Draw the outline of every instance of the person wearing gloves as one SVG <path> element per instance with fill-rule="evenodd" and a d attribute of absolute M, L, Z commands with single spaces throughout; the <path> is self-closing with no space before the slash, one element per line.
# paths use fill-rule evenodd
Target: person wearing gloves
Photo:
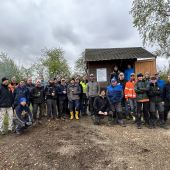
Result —
<path fill-rule="evenodd" d="M 113 113 L 110 108 L 110 104 L 108 98 L 106 96 L 106 90 L 104 89 L 100 89 L 100 93 L 99 96 L 96 97 L 93 104 L 94 109 L 94 113 L 93 120 L 94 124 L 99 125 L 102 118 L 103 120 L 104 116 L 109 116 L 109 118 L 113 116 Z"/>
<path fill-rule="evenodd" d="M 79 120 L 79 112 L 80 100 L 79 102 L 80 98 L 81 89 L 79 85 L 80 84 L 75 83 L 75 79 L 73 78 L 72 78 L 69 85 L 68 86 L 67 91 L 67 95 L 69 102 L 70 118 L 70 120 L 74 119 L 74 110 L 75 112 L 75 116 L 76 120 Z"/>
<path fill-rule="evenodd" d="M 116 114 L 117 119 L 117 123 L 124 127 L 125 125 L 123 121 L 122 110 L 121 102 L 123 97 L 123 89 L 121 85 L 117 83 L 116 77 L 115 79 L 114 76 L 111 80 L 111 85 L 107 87 L 107 96 L 109 100 L 111 109 L 112 110 L 114 114 Z"/>
<path fill-rule="evenodd" d="M 27 104 L 27 102 L 26 98 L 20 98 L 19 103 L 20 103 L 15 109 L 16 113 L 16 117 L 14 119 L 14 123 L 16 126 L 16 134 L 19 135 L 22 133 L 23 133 L 24 129 L 25 129 L 32 125 L 32 114 Z"/>

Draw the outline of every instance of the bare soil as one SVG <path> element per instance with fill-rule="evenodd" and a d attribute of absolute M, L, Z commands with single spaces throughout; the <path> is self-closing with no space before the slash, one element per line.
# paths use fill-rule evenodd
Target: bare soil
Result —
<path fill-rule="evenodd" d="M 157 129 L 149 129 L 145 127 L 141 129 L 137 129 L 135 125 L 128 122 L 127 127 L 121 127 L 117 125 L 108 126 L 106 122 L 99 126 L 93 125 L 91 119 L 88 117 L 84 117 L 78 121 L 75 120 L 71 121 L 67 120 L 65 121 L 59 120 L 48 122 L 43 119 L 43 124 L 36 127 L 32 127 L 26 130 L 24 134 L 20 136 L 13 134 L 4 136 L 0 136 L 0 169 L 29 170 L 80 170 L 127 170 L 131 169 L 140 170 L 170 170 L 170 122 L 167 129 L 155 128 Z"/>

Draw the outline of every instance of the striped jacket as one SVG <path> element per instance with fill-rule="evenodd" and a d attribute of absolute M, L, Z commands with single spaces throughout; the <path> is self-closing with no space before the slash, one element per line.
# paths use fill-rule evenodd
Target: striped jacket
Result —
<path fill-rule="evenodd" d="M 128 81 L 125 86 L 124 95 L 125 93 L 125 99 L 132 98 L 136 98 L 135 85 L 136 81 Z"/>

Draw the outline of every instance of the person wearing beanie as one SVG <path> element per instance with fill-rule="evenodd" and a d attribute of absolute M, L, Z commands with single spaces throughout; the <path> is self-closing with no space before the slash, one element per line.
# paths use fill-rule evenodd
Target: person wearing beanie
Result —
<path fill-rule="evenodd" d="M 16 113 L 16 117 L 14 119 L 14 123 L 16 127 L 16 134 L 19 135 L 22 133 L 23 133 L 24 129 L 25 129 L 32 125 L 32 114 L 27 104 L 27 99 L 23 97 L 24 98 L 20 98 L 19 100 L 19 104 L 15 109 Z"/>
<path fill-rule="evenodd" d="M 136 98 L 135 85 L 136 81 L 135 78 L 135 74 L 133 73 L 131 73 L 130 78 L 130 80 L 126 83 L 124 92 L 125 98 L 127 103 L 129 103 L 130 111 L 130 117 L 134 117 L 133 118 L 136 122 L 136 117 L 137 107 Z"/>
<path fill-rule="evenodd" d="M 110 86 L 107 87 L 107 96 L 109 100 L 111 109 L 112 110 L 115 115 L 116 113 L 117 123 L 120 124 L 121 126 L 125 126 L 125 125 L 123 121 L 122 110 L 121 102 L 123 97 L 123 89 L 121 85 L 117 83 L 117 81 L 115 77 L 114 76 L 111 80 L 111 82 Z"/>
<path fill-rule="evenodd" d="M 12 132 L 13 128 L 13 107 L 12 109 L 13 103 L 13 98 L 12 91 L 9 90 L 8 85 L 8 79 L 5 77 L 3 77 L 2 80 L 2 82 L 0 86 L 0 132 L 1 134 L 5 134 L 4 127 L 4 121 L 6 113 L 8 116 L 8 131 L 11 132 Z"/>
<path fill-rule="evenodd" d="M 150 128 L 155 128 L 157 120 L 156 117 L 157 117 L 156 115 L 158 111 L 159 117 L 159 121 L 160 127 L 164 127 L 164 107 L 162 102 L 163 102 L 162 94 L 163 92 L 158 85 L 157 81 L 155 76 L 152 76 L 149 84 L 148 85 L 148 94 L 150 102 Z"/>
<path fill-rule="evenodd" d="M 80 97 L 81 89 L 79 85 L 79 84 L 76 83 L 74 78 L 72 78 L 69 85 L 68 84 L 67 91 L 67 95 L 69 102 L 70 118 L 70 120 L 73 120 L 74 118 L 74 110 L 75 112 L 75 116 L 76 120 L 79 120 L 79 113 L 80 101 Z"/>
<path fill-rule="evenodd" d="M 143 80 L 143 75 L 142 73 L 138 73 L 137 76 L 138 81 L 136 82 L 135 87 L 136 96 L 137 104 L 137 128 L 140 129 L 141 129 L 141 120 L 142 114 L 143 112 L 143 116 L 145 123 L 145 125 L 149 125 L 149 100 L 147 92 L 148 94 L 148 84 L 147 82 Z"/>
<path fill-rule="evenodd" d="M 102 88 L 101 87 L 99 96 L 96 97 L 94 101 L 93 108 L 94 106 L 94 114 L 92 118 L 93 122 L 95 125 L 99 125 L 102 118 L 103 120 L 104 116 L 108 116 L 108 118 L 109 116 L 108 121 L 111 121 L 110 117 L 111 119 L 113 115 L 113 113 L 110 108 L 110 104 L 108 98 L 106 96 L 106 89 Z"/>
<path fill-rule="evenodd" d="M 100 88 L 99 83 L 95 81 L 95 77 L 94 74 L 90 74 L 89 82 L 87 84 L 87 96 L 89 100 L 89 109 L 90 115 L 93 115 L 94 111 L 93 105 L 95 97 L 99 95 Z"/>

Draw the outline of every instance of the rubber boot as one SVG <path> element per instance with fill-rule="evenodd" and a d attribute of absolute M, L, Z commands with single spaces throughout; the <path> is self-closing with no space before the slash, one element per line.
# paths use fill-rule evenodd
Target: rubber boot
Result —
<path fill-rule="evenodd" d="M 72 112 L 70 112 L 70 120 L 73 120 L 74 118 L 74 113 Z"/>
<path fill-rule="evenodd" d="M 80 113 L 77 111 L 76 110 L 75 116 L 76 120 L 79 120 L 78 114 Z"/>

